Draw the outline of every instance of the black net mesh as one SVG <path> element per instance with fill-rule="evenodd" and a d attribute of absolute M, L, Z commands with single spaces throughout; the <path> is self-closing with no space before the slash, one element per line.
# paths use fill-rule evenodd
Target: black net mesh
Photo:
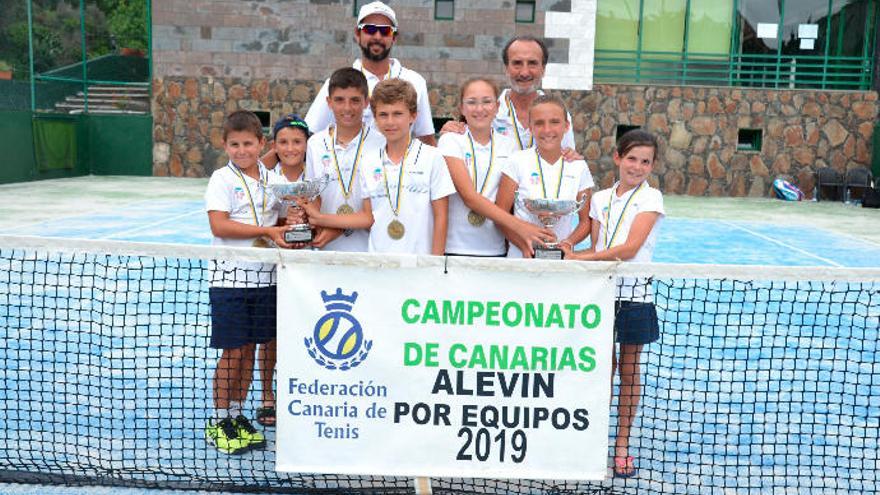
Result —
<path fill-rule="evenodd" d="M 213 272 L 209 262 L 183 256 L 68 254 L 40 250 L 0 248 L 0 420 L 4 448 L 0 450 L 0 478 L 6 481 L 258 491 L 412 493 L 414 480 L 396 477 L 276 473 L 274 467 L 274 428 L 261 428 L 268 445 L 237 455 L 224 455 L 206 442 L 205 425 L 213 418 L 212 389 L 220 351 L 210 348 L 211 320 L 209 281 L 211 274 L 229 281 L 243 276 L 222 263 Z M 880 321 L 880 281 L 844 280 L 832 282 L 750 280 L 745 270 L 742 279 L 712 279 L 698 273 L 650 280 L 660 327 L 660 340 L 645 346 L 639 355 L 641 384 L 639 407 L 630 432 L 629 453 L 639 471 L 632 478 L 585 482 L 435 478 L 430 481 L 434 493 L 877 493 L 880 426 L 880 366 L 877 352 Z M 611 412 L 609 467 L 613 464 L 621 388 L 616 387 Z M 244 406 L 250 412 L 260 404 L 261 384 L 258 370 Z M 252 282 L 272 277 L 273 265 L 253 264 L 246 271 Z"/>

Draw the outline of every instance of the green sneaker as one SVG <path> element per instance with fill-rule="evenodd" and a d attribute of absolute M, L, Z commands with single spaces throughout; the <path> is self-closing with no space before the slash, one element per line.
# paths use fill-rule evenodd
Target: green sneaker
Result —
<path fill-rule="evenodd" d="M 205 430 L 207 441 L 214 446 L 221 452 L 227 454 L 239 454 L 245 452 L 249 447 L 248 440 L 240 435 L 236 424 L 230 417 L 213 423 L 209 423 Z"/>
<path fill-rule="evenodd" d="M 266 445 L 266 440 L 264 435 L 255 429 L 247 418 L 243 415 L 239 415 L 233 420 L 237 428 L 237 435 L 247 443 L 247 448 L 254 449 L 264 448 Z"/>

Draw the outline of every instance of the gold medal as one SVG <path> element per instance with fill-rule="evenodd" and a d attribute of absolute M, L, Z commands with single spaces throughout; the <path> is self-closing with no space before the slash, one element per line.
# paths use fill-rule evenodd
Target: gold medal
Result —
<path fill-rule="evenodd" d="M 268 248 L 270 247 L 269 243 L 266 238 L 262 237 L 259 237 L 253 241 L 252 246 L 258 248 Z"/>
<path fill-rule="evenodd" d="M 339 215 L 346 215 L 353 214 L 354 210 L 351 206 L 347 204 L 342 204 L 344 205 L 339 206 L 336 212 Z"/>
<path fill-rule="evenodd" d="M 395 219 L 388 224 L 387 231 L 390 238 L 394 240 L 398 240 L 402 239 L 405 233 L 405 228 L 403 224 L 399 221 Z"/>
<path fill-rule="evenodd" d="M 471 225 L 475 227 L 479 227 L 483 225 L 486 221 L 486 217 L 472 210 L 470 210 L 467 215 L 468 221 Z"/>

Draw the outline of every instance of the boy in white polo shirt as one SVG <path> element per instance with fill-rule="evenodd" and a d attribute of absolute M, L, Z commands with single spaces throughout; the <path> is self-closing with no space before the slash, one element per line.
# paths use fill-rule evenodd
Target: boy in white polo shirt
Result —
<path fill-rule="evenodd" d="M 276 332 L 276 302 L 275 269 L 273 264 L 212 260 L 209 265 L 212 330 L 210 347 L 223 350 L 214 375 L 213 392 L 216 414 L 206 427 L 206 439 L 222 453 L 235 454 L 266 445 L 265 437 L 252 426 L 242 409 L 252 380 L 256 344 L 266 344 L 274 340 Z M 224 148 L 229 158 L 228 164 L 212 174 L 205 194 L 206 208 L 213 237 L 212 244 L 226 246 L 268 246 L 267 237 L 281 247 L 290 247 L 282 237 L 288 226 L 276 226 L 280 204 L 268 193 L 269 185 L 283 182 L 277 175 L 266 170 L 259 161 L 259 154 L 265 144 L 260 121 L 252 112 L 241 110 L 231 113 L 225 120 L 223 130 Z"/>
<path fill-rule="evenodd" d="M 313 135 L 309 140 L 306 156 L 306 178 L 313 179 L 327 175 L 329 183 L 316 202 L 323 213 L 349 214 L 361 211 L 363 203 L 359 173 L 364 164 L 364 158 L 384 146 L 385 138 L 374 128 L 363 124 L 363 113 L 369 103 L 367 80 L 361 72 L 351 68 L 343 68 L 334 72 L 329 79 L 327 103 L 333 113 L 335 122 L 326 129 Z M 367 252 L 369 233 L 367 229 L 337 229 L 326 227 L 318 230 L 312 245 L 323 250 L 357 252 Z"/>
<path fill-rule="evenodd" d="M 386 139 L 386 145 L 364 157 L 364 165 L 359 173 L 364 196 L 363 211 L 348 215 L 326 214 L 319 212 L 314 204 L 304 206 L 313 225 L 337 228 L 370 228 L 368 251 L 374 252 L 425 254 L 443 255 L 445 249 L 448 209 L 448 196 L 455 192 L 444 158 L 437 149 L 412 138 L 410 129 L 417 115 L 416 92 L 410 83 L 399 79 L 390 79 L 379 83 L 372 93 L 371 104 L 377 127 Z"/>

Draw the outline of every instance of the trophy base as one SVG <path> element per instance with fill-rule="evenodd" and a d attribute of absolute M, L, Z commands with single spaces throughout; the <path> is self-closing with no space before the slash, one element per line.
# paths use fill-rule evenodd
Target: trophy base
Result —
<path fill-rule="evenodd" d="M 533 250 L 535 251 L 534 257 L 535 259 L 558 260 L 563 260 L 563 250 L 556 248 L 537 247 Z"/>
<path fill-rule="evenodd" d="M 288 243 L 310 243 L 313 239 L 311 228 L 307 225 L 301 225 L 296 225 L 290 230 L 284 232 L 284 241 Z"/>

